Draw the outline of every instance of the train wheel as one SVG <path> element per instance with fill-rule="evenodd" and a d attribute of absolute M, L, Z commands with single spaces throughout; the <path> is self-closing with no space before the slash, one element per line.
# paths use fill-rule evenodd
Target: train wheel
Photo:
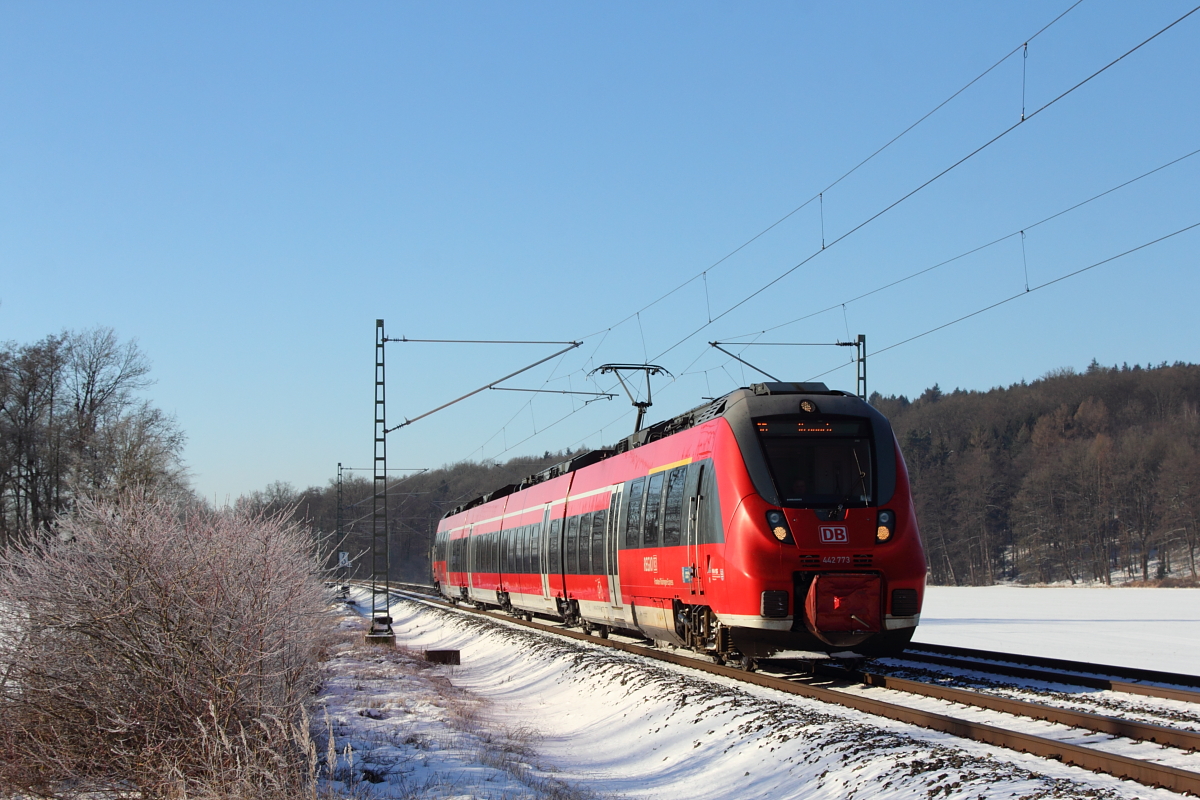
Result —
<path fill-rule="evenodd" d="M 598 628 L 598 634 L 601 639 L 608 639 L 610 631 L 609 627 L 605 625 L 599 625 Z"/>
<path fill-rule="evenodd" d="M 581 622 L 581 628 L 584 633 L 590 635 L 593 631 L 593 624 L 585 620 Z"/>
<path fill-rule="evenodd" d="M 741 659 L 741 668 L 747 672 L 753 672 L 758 668 L 755 659 L 744 655 Z"/>
<path fill-rule="evenodd" d="M 713 661 L 718 665 L 724 666 L 726 663 L 726 659 L 724 655 L 720 653 L 713 653 L 712 656 Z"/>

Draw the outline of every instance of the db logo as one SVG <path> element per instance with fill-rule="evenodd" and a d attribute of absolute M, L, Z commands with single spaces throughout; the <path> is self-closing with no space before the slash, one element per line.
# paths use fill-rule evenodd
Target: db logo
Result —
<path fill-rule="evenodd" d="M 848 543 L 848 529 L 844 526 L 819 526 L 819 534 L 821 543 Z"/>

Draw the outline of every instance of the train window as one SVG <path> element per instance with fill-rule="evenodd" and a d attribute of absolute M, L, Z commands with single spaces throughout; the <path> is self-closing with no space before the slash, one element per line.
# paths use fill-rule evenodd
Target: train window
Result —
<path fill-rule="evenodd" d="M 532 565 L 533 533 L 532 526 L 525 526 L 523 530 L 523 557 L 522 570 L 524 574 L 529 574 L 533 572 Z"/>
<path fill-rule="evenodd" d="M 661 498 L 665 472 L 659 472 L 650 476 L 647 492 L 645 515 L 643 543 L 646 547 L 658 546 L 658 540 Z"/>
<path fill-rule="evenodd" d="M 521 552 L 518 572 L 524 574 L 528 574 L 529 550 L 529 533 L 528 526 L 521 526 L 520 531 Z"/>
<path fill-rule="evenodd" d="M 600 509 L 594 512 L 591 533 L 591 566 L 593 574 L 605 574 L 605 540 L 607 509 Z"/>
<path fill-rule="evenodd" d="M 541 561 L 541 546 L 543 525 L 539 523 L 533 526 L 531 539 L 532 543 L 531 562 L 532 560 L 532 573 L 539 574 L 543 573 Z"/>
<path fill-rule="evenodd" d="M 524 535 L 523 574 L 531 574 L 533 570 L 532 560 L 533 562 L 533 530 L 532 526 L 523 526 Z"/>
<path fill-rule="evenodd" d="M 684 466 L 673 470 L 668 474 L 663 529 L 663 546 L 678 546 L 681 542 L 681 537 L 684 495 L 688 467 Z"/>
<path fill-rule="evenodd" d="M 551 574 L 561 574 L 562 570 L 560 555 L 561 531 L 561 521 L 557 519 L 551 521 L 549 539 L 547 548 L 549 564 L 547 571 Z"/>
<path fill-rule="evenodd" d="M 519 574 L 523 572 L 523 539 L 522 534 L 524 530 L 520 527 L 513 528 L 511 545 L 512 557 L 512 573 Z"/>
<path fill-rule="evenodd" d="M 579 526 L 579 516 L 568 517 L 567 524 L 566 549 L 566 574 L 578 574 L 578 565 L 577 542 Z"/>
<path fill-rule="evenodd" d="M 642 501 L 645 478 L 639 478 L 631 482 L 628 493 L 629 500 L 626 529 L 626 546 L 636 548 L 641 546 Z"/>
<path fill-rule="evenodd" d="M 580 515 L 579 534 L 577 541 L 578 553 L 578 570 L 577 574 L 586 575 L 591 573 L 590 537 L 593 515 L 591 512 Z"/>
<path fill-rule="evenodd" d="M 756 421 L 755 425 L 777 490 L 785 505 L 802 507 L 843 505 L 864 506 L 872 503 L 872 485 L 873 463 L 869 422 L 862 419 L 842 420 L 780 417 Z"/>

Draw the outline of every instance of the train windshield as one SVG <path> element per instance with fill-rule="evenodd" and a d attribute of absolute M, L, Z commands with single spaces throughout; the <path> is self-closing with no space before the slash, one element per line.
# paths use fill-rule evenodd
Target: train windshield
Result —
<path fill-rule="evenodd" d="M 784 505 L 805 507 L 866 506 L 872 503 L 873 452 L 869 421 L 862 419 L 843 419 L 803 417 L 776 417 L 756 420 L 755 426 L 778 493 Z"/>

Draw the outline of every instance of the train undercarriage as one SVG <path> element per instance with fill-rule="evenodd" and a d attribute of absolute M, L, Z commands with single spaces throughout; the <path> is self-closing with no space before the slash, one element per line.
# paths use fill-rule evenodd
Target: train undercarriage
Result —
<path fill-rule="evenodd" d="M 473 606 L 481 610 L 499 610 L 516 618 L 532 621 L 537 615 L 606 639 L 612 632 L 629 635 L 664 646 L 685 649 L 707 657 L 719 664 L 754 670 L 760 660 L 771 658 L 793 661 L 822 661 L 830 658 L 857 659 L 893 656 L 903 651 L 915 631 L 915 624 L 857 635 L 851 644 L 837 646 L 811 633 L 803 612 L 793 620 L 780 620 L 791 624 L 787 629 L 769 629 L 726 625 L 708 606 L 687 604 L 674 599 L 671 610 L 674 630 L 655 627 L 646 630 L 637 625 L 617 625 L 585 618 L 577 601 L 556 598 L 553 609 L 532 610 L 514 605 L 508 592 L 498 591 L 494 603 L 471 598 L 467 587 L 461 587 L 458 595 L 448 598 L 453 602 Z"/>

